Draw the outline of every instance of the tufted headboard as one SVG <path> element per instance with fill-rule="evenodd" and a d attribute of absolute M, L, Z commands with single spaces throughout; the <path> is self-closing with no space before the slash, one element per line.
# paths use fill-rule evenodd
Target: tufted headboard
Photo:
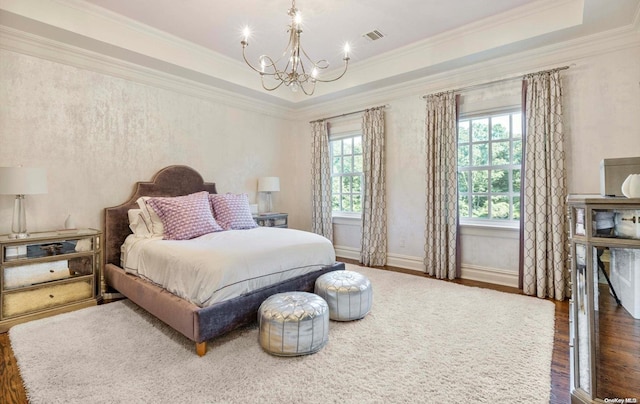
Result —
<path fill-rule="evenodd" d="M 132 195 L 127 201 L 120 205 L 113 207 L 105 208 L 104 223 L 104 264 L 113 264 L 120 267 L 120 248 L 127 236 L 131 234 L 128 218 L 128 209 L 138 209 L 137 199 L 142 196 L 180 196 L 206 190 L 210 193 L 216 193 L 215 183 L 206 183 L 198 172 L 188 166 L 174 165 L 161 169 L 150 182 L 137 182 Z"/>

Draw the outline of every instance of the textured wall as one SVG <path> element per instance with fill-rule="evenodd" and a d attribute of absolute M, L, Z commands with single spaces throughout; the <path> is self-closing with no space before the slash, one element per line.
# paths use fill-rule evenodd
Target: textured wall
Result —
<path fill-rule="evenodd" d="M 257 177 L 265 175 L 282 176 L 282 192 L 274 194 L 275 208 L 293 206 L 287 200 L 294 192 L 289 186 L 287 163 L 282 154 L 291 135 L 292 122 L 222 105 L 211 101 L 0 49 L 0 166 L 42 166 L 48 170 L 49 194 L 27 196 L 27 222 L 29 231 L 54 229 L 62 226 L 67 214 L 72 214 L 77 226 L 102 228 L 102 208 L 122 203 L 132 193 L 134 181 L 149 180 L 160 168 L 174 164 L 186 164 L 198 170 L 206 181 L 216 182 L 219 192 L 247 192 L 252 202 L 256 197 Z M 0 233 L 10 232 L 13 198 L 2 195 L 0 199 Z"/>

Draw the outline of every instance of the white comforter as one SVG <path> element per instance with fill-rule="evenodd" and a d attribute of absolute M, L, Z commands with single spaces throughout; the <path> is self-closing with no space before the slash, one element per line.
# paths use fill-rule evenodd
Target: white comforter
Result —
<path fill-rule="evenodd" d="M 150 280 L 177 295 L 201 307 L 242 295 L 265 286 L 283 281 L 335 263 L 335 252 L 329 240 L 317 234 L 291 229 L 259 227 L 251 230 L 232 230 L 208 234 L 191 240 L 163 240 L 159 237 L 147 238 L 129 236 L 122 247 L 122 264 L 126 271 Z"/>

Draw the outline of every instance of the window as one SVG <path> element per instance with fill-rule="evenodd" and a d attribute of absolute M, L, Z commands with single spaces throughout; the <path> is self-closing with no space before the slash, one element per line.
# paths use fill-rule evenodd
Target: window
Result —
<path fill-rule="evenodd" d="M 332 165 L 331 179 L 332 181 L 332 209 L 333 213 L 341 213 L 350 214 L 362 212 L 363 176 L 362 134 L 351 134 L 338 137 L 332 137 L 330 140 L 330 149 Z"/>
<path fill-rule="evenodd" d="M 458 123 L 458 178 L 459 212 L 461 222 L 498 221 L 505 223 L 520 219 L 520 194 L 522 151 L 522 115 L 519 110 L 494 114 L 462 119 Z"/>

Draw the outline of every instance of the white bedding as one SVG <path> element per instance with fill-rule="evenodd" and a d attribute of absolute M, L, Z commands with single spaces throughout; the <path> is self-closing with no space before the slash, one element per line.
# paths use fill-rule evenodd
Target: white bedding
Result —
<path fill-rule="evenodd" d="M 246 230 L 231 230 L 207 234 L 191 240 L 162 240 L 160 236 L 147 238 L 130 235 L 122 246 L 122 265 L 127 272 L 138 275 L 201 307 L 242 295 L 265 286 L 283 281 L 335 263 L 335 252 L 329 240 L 316 234 L 297 230 L 265 227 Z"/>

